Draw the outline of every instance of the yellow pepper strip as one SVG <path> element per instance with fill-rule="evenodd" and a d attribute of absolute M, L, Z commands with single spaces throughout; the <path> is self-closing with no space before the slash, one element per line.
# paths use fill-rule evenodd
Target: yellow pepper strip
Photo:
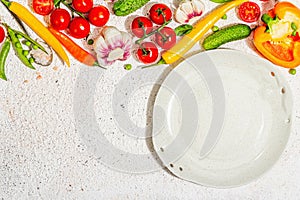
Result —
<path fill-rule="evenodd" d="M 24 22 L 40 37 L 50 46 L 51 46 L 65 63 L 70 67 L 70 62 L 68 56 L 64 50 L 60 43 L 46 27 L 32 14 L 22 5 L 16 2 L 9 2 L 6 0 L 1 0 L 8 8 L 8 9 L 14 13 Z"/>
<path fill-rule="evenodd" d="M 216 22 L 230 10 L 243 3 L 244 2 L 249 1 L 247 0 L 234 0 L 232 1 L 224 4 L 214 10 L 194 25 L 194 27 L 190 33 L 182 37 L 182 39 L 174 46 L 170 49 L 162 54 L 162 57 L 166 64 L 171 64 L 179 60 L 180 59 L 203 37 L 205 33 L 213 27 Z"/>

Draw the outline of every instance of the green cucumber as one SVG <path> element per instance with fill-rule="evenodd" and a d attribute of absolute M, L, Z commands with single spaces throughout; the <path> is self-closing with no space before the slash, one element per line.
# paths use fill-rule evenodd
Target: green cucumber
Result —
<path fill-rule="evenodd" d="M 211 2 L 218 3 L 225 3 L 233 0 L 210 0 Z"/>
<path fill-rule="evenodd" d="M 236 25 L 232 25 L 232 26 L 221 29 L 218 31 L 213 33 L 204 39 L 202 45 L 205 50 L 215 49 L 224 44 L 230 42 L 243 39 L 248 37 L 251 33 L 251 29 L 248 25 L 242 24 L 238 24 Z"/>

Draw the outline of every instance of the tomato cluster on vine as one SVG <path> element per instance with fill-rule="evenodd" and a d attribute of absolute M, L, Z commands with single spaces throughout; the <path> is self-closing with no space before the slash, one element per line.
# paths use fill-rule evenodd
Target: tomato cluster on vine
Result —
<path fill-rule="evenodd" d="M 157 3 L 152 6 L 149 11 L 149 17 L 139 16 L 134 19 L 131 24 L 131 31 L 135 36 L 139 38 L 136 42 L 139 46 L 136 52 L 136 56 L 140 62 L 147 64 L 153 63 L 158 60 L 159 55 L 159 51 L 157 45 L 164 50 L 172 48 L 176 43 L 176 35 L 175 31 L 171 28 L 167 26 L 172 19 L 172 12 L 170 8 L 166 5 L 161 3 Z M 144 40 L 152 36 L 153 35 L 154 41 L 148 41 L 144 42 Z M 156 23 L 157 27 L 154 26 Z"/>
<path fill-rule="evenodd" d="M 49 16 L 49 21 L 50 25 L 55 29 L 60 31 L 64 30 L 70 35 L 75 38 L 79 39 L 87 37 L 90 32 L 90 24 L 99 27 L 104 26 L 108 21 L 110 16 L 110 12 L 105 6 L 101 5 L 94 5 L 93 0 L 74 0 L 70 3 L 68 3 L 64 0 L 55 1 L 51 0 L 32 0 L 32 6 L 33 10 L 38 14 L 45 16 Z M 63 4 L 65 8 L 60 7 L 60 4 Z"/>

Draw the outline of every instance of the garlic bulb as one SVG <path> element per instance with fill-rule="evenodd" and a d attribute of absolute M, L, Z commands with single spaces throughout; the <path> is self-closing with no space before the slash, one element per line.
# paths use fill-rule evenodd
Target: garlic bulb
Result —
<path fill-rule="evenodd" d="M 109 26 L 103 28 L 101 33 L 95 40 L 93 45 L 93 49 L 97 55 L 97 59 L 100 65 L 102 66 L 106 66 L 111 65 L 116 61 L 118 60 L 123 61 L 128 59 L 130 55 L 130 52 L 132 44 L 132 40 L 130 35 L 129 34 L 125 32 L 120 31 L 115 27 Z"/>
<path fill-rule="evenodd" d="M 175 19 L 180 23 L 185 24 L 183 23 L 188 23 L 192 24 L 198 20 L 202 14 L 204 10 L 204 4 L 199 0 L 183 0 L 179 5 L 179 6 L 175 12 Z"/>

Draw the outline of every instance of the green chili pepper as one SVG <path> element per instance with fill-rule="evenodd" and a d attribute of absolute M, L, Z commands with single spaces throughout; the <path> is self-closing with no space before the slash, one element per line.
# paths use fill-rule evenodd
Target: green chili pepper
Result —
<path fill-rule="evenodd" d="M 19 49 L 16 44 L 20 44 L 20 42 L 18 38 L 17 39 L 16 34 L 13 29 L 12 29 L 8 26 L 6 26 L 8 34 L 12 42 L 15 52 L 17 56 L 22 62 L 24 65 L 32 69 L 36 69 L 35 68 L 29 61 L 26 56 L 23 55 L 23 50 L 22 45 Z"/>
<path fill-rule="evenodd" d="M 6 39 L 2 47 L 0 54 L 0 78 L 7 81 L 7 78 L 5 74 L 5 62 L 9 52 L 10 51 L 11 43 L 9 39 L 10 38 L 6 38 Z"/>

